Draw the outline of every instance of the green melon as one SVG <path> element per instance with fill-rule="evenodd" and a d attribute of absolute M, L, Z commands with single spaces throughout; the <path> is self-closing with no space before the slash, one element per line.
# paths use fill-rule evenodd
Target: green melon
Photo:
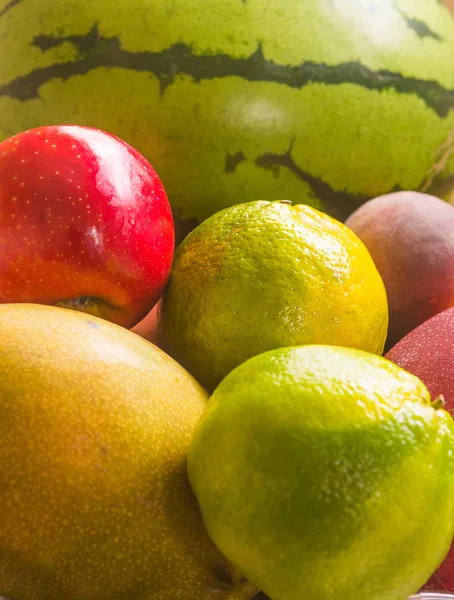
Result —
<path fill-rule="evenodd" d="M 283 198 L 312 205 L 342 219 L 368 198 L 397 189 L 427 190 L 434 182 L 441 195 L 454 179 L 454 21 L 440 0 L 58 0 L 0 0 L 0 139 L 37 125 L 68 122 L 100 127 L 123 137 L 151 160 L 163 180 L 179 223 L 187 228 L 223 207 L 250 200 Z"/>

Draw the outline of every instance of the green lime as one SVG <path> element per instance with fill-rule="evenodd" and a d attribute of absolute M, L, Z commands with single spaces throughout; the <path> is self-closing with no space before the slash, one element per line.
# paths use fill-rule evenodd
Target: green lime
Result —
<path fill-rule="evenodd" d="M 197 426 L 189 452 L 188 474 L 208 531 L 218 548 L 249 580 L 275 600 L 402 600 L 417 591 L 441 562 L 449 548 L 454 533 L 454 431 L 451 416 L 432 400 L 422 381 L 381 357 L 354 349 L 316 345 L 271 350 L 249 360 L 230 373 L 215 390 Z"/>

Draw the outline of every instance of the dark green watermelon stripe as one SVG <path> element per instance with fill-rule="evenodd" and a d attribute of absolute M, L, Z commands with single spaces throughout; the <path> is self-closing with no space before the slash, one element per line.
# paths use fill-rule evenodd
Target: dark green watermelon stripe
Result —
<path fill-rule="evenodd" d="M 281 167 L 288 170 L 301 180 L 308 184 L 315 198 L 323 198 L 330 203 L 330 207 L 333 216 L 342 221 L 362 204 L 370 198 L 364 195 L 357 195 L 342 191 L 334 190 L 331 186 L 321 179 L 314 176 L 297 165 L 292 155 L 293 141 L 289 148 L 284 154 L 270 153 L 266 153 L 258 157 L 254 161 L 257 167 L 271 171 L 278 178 Z M 234 154 L 226 153 L 224 171 L 227 173 L 234 173 L 238 165 L 247 160 L 245 153 L 241 150 Z M 336 215 L 332 211 L 337 211 Z"/>
<path fill-rule="evenodd" d="M 15 6 L 23 1 L 24 0 L 10 0 L 10 2 L 6 4 L 6 5 L 0 12 L 0 17 L 4 16 L 7 12 Z"/>
<path fill-rule="evenodd" d="M 443 41 L 443 38 L 437 33 L 431 30 L 428 25 L 424 22 L 413 18 L 408 17 L 399 7 L 395 6 L 396 11 L 398 12 L 405 21 L 408 27 L 414 31 L 418 37 L 423 38 L 429 37 L 434 39 L 438 41 Z"/>
<path fill-rule="evenodd" d="M 272 171 L 278 176 L 280 168 L 286 168 L 301 180 L 307 183 L 314 194 L 315 198 L 323 198 L 330 206 L 332 216 L 343 221 L 355 210 L 370 198 L 365 195 L 357 195 L 342 191 L 335 190 L 326 182 L 314 176 L 297 165 L 292 155 L 292 145 L 284 154 L 270 153 L 266 153 L 256 158 L 255 163 L 258 167 Z"/>
<path fill-rule="evenodd" d="M 234 154 L 226 153 L 224 171 L 227 173 L 234 173 L 238 165 L 246 160 L 245 154 L 241 151 Z"/>
<path fill-rule="evenodd" d="M 62 37 L 38 36 L 33 43 L 43 51 L 70 42 L 78 50 L 78 58 L 73 62 L 55 64 L 34 70 L 0 87 L 0 96 L 8 96 L 24 102 L 37 97 L 41 86 L 54 78 L 65 80 L 73 76 L 83 75 L 99 67 L 114 67 L 143 72 L 152 73 L 159 80 L 162 93 L 180 75 L 190 76 L 196 81 L 235 76 L 250 81 L 260 81 L 277 83 L 299 89 L 314 83 L 333 85 L 349 83 L 371 90 L 380 91 L 392 89 L 399 93 L 417 96 L 441 117 L 445 117 L 454 106 L 454 90 L 448 90 L 435 81 L 427 81 L 407 77 L 387 70 L 373 71 L 358 62 L 352 62 L 330 65 L 308 61 L 296 66 L 278 64 L 265 58 L 260 44 L 255 52 L 246 58 L 236 58 L 227 54 L 207 55 L 196 55 L 188 45 L 179 43 L 159 52 L 130 52 L 122 49 L 120 39 L 116 37 L 108 38 L 100 36 L 96 25 L 87 35 Z"/>

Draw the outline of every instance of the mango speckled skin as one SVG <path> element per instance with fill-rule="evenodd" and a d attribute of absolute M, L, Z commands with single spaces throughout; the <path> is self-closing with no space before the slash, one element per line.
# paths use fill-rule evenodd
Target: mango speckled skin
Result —
<path fill-rule="evenodd" d="M 205 406 L 207 394 L 186 371 L 156 347 L 131 332 L 92 316 L 61 308 L 24 304 L 0 306 L 0 595 L 16 600 L 212 600 L 249 600 L 255 592 L 244 580 L 232 589 L 226 562 L 209 539 L 187 480 L 186 455 L 192 432 Z"/>
<path fill-rule="evenodd" d="M 343 219 L 366 199 L 398 189 L 427 189 L 435 180 L 441 194 L 449 184 L 439 172 L 454 173 L 453 139 L 454 113 L 454 21 L 440 0 L 267 0 L 117 0 L 0 0 L 0 139 L 32 126 L 68 122 L 99 127 L 118 135 L 143 152 L 159 172 L 174 210 L 186 229 L 221 208 L 248 200 L 285 198 L 315 206 Z"/>

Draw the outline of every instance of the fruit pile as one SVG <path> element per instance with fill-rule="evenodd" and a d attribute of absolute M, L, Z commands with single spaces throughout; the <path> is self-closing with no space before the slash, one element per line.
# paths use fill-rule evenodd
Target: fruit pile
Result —
<path fill-rule="evenodd" d="M 244 202 L 218 211 L 193 229 L 176 248 L 171 206 L 158 174 L 144 156 L 120 138 L 99 129 L 68 125 L 31 128 L 0 143 L 0 596 L 14 600 L 250 600 L 261 593 L 273 600 L 402 600 L 421 589 L 454 589 L 449 548 L 454 536 L 454 390 L 454 207 L 434 196 L 415 192 L 397 192 L 368 200 L 343 223 L 314 208 L 286 200 Z"/>

